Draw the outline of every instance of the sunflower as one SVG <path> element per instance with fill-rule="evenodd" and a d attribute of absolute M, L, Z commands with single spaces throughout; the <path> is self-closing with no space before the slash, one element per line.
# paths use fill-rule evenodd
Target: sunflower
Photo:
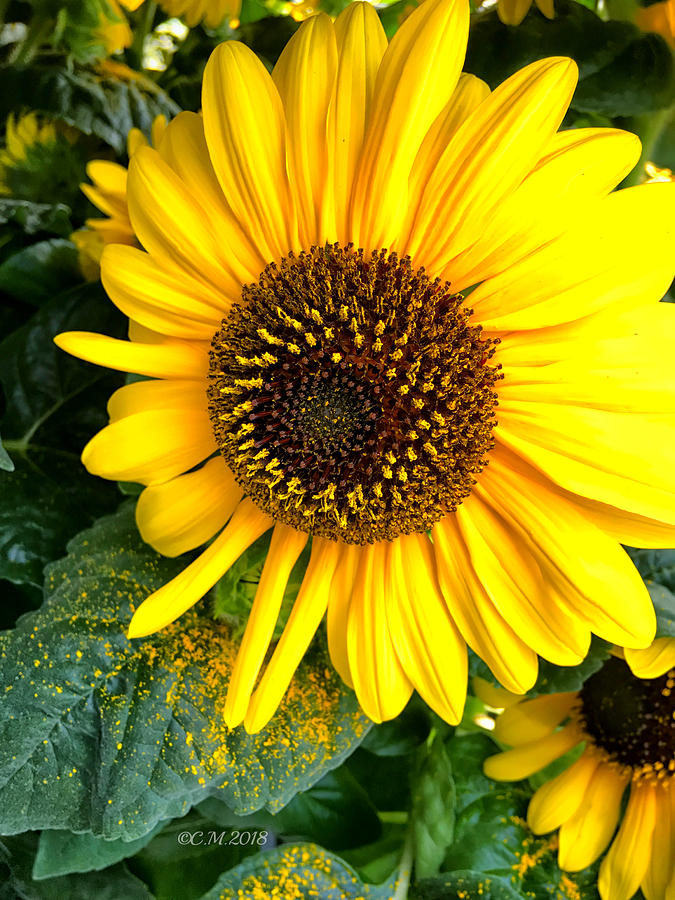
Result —
<path fill-rule="evenodd" d="M 621 546 L 667 546 L 672 543 L 675 505 L 669 456 L 673 433 L 672 306 L 657 303 L 672 279 L 673 184 L 648 185 L 608 194 L 639 159 L 639 142 L 633 135 L 607 128 L 557 132 L 577 82 L 576 64 L 562 57 L 534 62 L 491 93 L 481 80 L 461 73 L 470 13 L 465 0 L 425 0 L 388 43 L 371 4 L 354 2 L 333 22 L 323 13 L 306 20 L 287 45 L 271 76 L 247 46 L 231 41 L 216 48 L 204 71 L 203 116 L 183 112 L 169 125 L 158 149 L 140 147 L 129 164 L 129 215 L 141 247 L 106 246 L 101 278 L 112 300 L 135 323 L 131 342 L 83 332 L 58 335 L 57 344 L 78 357 L 151 378 L 122 388 L 109 400 L 111 423 L 87 444 L 81 459 L 92 474 L 146 484 L 136 508 L 139 531 L 160 553 L 175 556 L 216 538 L 183 572 L 140 605 L 129 628 L 131 638 L 156 632 L 201 599 L 250 544 L 271 529 L 271 542 L 228 692 L 226 721 L 257 732 L 271 717 L 325 614 L 332 662 L 371 718 L 379 722 L 399 714 L 414 689 L 447 721 L 458 722 L 465 702 L 468 642 L 507 688 L 523 694 L 537 679 L 538 654 L 560 665 L 574 665 L 586 656 L 592 631 L 622 646 L 645 648 L 655 635 L 655 614 L 644 584 Z M 290 617 L 260 679 L 290 571 L 311 537 L 310 559 Z"/>
<path fill-rule="evenodd" d="M 636 23 L 641 30 L 660 34 L 664 38 L 671 48 L 675 49 L 675 0 L 665 0 L 665 2 L 658 2 L 645 7 L 638 8 L 635 18 Z"/>
<path fill-rule="evenodd" d="M 583 752 L 570 765 L 536 791 L 528 808 L 528 824 L 537 835 L 559 829 L 558 862 L 562 869 L 576 872 L 592 864 L 613 841 L 599 869 L 598 888 L 602 900 L 628 900 L 640 887 L 647 900 L 667 900 L 675 889 L 675 638 L 663 638 L 624 661 L 614 656 L 586 681 L 581 691 L 546 695 L 509 706 L 496 721 L 494 736 L 514 748 L 485 760 L 485 774 L 499 781 L 527 778 L 585 741 Z M 623 794 L 629 785 L 628 800 L 622 813 Z"/>
<path fill-rule="evenodd" d="M 87 228 L 75 232 L 70 236 L 80 252 L 81 265 L 85 273 L 93 271 L 100 261 L 105 244 L 110 243 L 139 246 L 129 216 L 127 201 L 127 169 L 120 164 L 107 160 L 93 160 L 87 164 L 87 174 L 93 184 L 84 183 L 80 185 L 82 192 L 107 218 L 92 218 L 85 221 Z M 127 152 L 130 159 L 139 147 L 147 145 L 147 139 L 137 127 L 129 131 L 127 139 Z M 158 146 L 166 127 L 166 118 L 160 114 L 153 122 L 151 135 L 153 145 Z"/>
<path fill-rule="evenodd" d="M 502 23 L 506 25 L 516 26 L 521 23 L 529 11 L 532 5 L 532 0 L 497 0 L 497 13 Z M 540 12 L 549 19 L 553 19 L 555 15 L 553 0 L 535 0 L 536 5 Z"/>
<path fill-rule="evenodd" d="M 5 146 L 0 152 L 0 194 L 9 194 L 14 193 L 11 186 L 11 174 L 13 170 L 19 170 L 29 164 L 29 158 L 36 150 L 39 152 L 56 144 L 58 140 L 56 127 L 53 123 L 42 121 L 35 112 L 28 112 L 17 119 L 13 113 L 8 116 L 5 126 Z"/>

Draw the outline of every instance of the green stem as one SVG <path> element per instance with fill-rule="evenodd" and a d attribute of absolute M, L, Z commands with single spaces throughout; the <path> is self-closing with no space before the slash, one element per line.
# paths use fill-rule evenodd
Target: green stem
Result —
<path fill-rule="evenodd" d="M 412 828 L 409 828 L 407 832 L 404 846 L 399 867 L 396 891 L 392 896 L 392 900 L 407 900 L 413 862 L 413 845 Z"/>
<path fill-rule="evenodd" d="M 641 183 L 644 177 L 644 167 L 647 162 L 652 160 L 653 151 L 662 133 L 668 126 L 675 111 L 675 105 L 653 113 L 635 117 L 628 126 L 630 130 L 637 134 L 642 143 L 642 152 L 637 164 L 622 183 L 622 187 L 628 187 Z"/>
<path fill-rule="evenodd" d="M 128 51 L 128 56 L 131 67 L 138 71 L 142 69 L 143 53 L 145 39 L 152 29 L 158 4 L 153 0 L 148 0 L 143 7 L 143 14 L 140 20 L 135 26 L 133 30 L 134 36 L 133 42 Z"/>

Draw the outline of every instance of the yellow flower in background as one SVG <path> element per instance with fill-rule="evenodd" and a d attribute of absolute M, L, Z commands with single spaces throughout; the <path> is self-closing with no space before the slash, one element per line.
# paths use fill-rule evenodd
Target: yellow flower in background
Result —
<path fill-rule="evenodd" d="M 532 4 L 532 0 L 497 0 L 497 12 L 500 19 L 506 25 L 516 26 L 521 23 L 529 11 Z M 549 19 L 553 19 L 555 15 L 553 0 L 535 0 L 537 6 L 541 13 Z"/>
<path fill-rule="evenodd" d="M 202 22 L 209 27 L 214 28 L 221 24 L 226 18 L 231 21 L 233 20 L 238 23 L 238 18 L 241 8 L 241 0 L 161 0 L 160 5 L 165 12 L 172 16 L 181 17 L 190 28 Z"/>
<path fill-rule="evenodd" d="M 118 3 L 114 0 L 106 0 L 107 7 L 112 15 L 107 15 L 102 9 L 99 13 L 99 24 L 93 35 L 95 41 L 103 46 L 107 55 L 117 54 L 132 44 L 133 37 L 130 27 Z"/>
<path fill-rule="evenodd" d="M 0 194 L 6 194 L 11 192 L 7 182 L 8 171 L 20 165 L 26 161 L 30 150 L 38 145 L 54 144 L 57 140 L 57 132 L 54 124 L 42 121 L 35 112 L 31 112 L 21 116 L 17 119 L 14 114 L 10 114 L 6 121 L 5 146 L 0 152 Z"/>
<path fill-rule="evenodd" d="M 656 3 L 649 6 L 639 8 L 636 13 L 635 22 L 641 30 L 660 34 L 671 47 L 675 49 L 675 0 L 665 0 L 665 2 Z"/>
<path fill-rule="evenodd" d="M 451 723 L 459 721 L 466 696 L 468 642 L 508 690 L 523 694 L 537 679 L 538 655 L 564 666 L 585 658 L 592 632 L 625 647 L 646 648 L 655 634 L 655 616 L 646 588 L 619 542 L 635 546 L 672 546 L 675 502 L 669 457 L 673 434 L 672 307 L 658 302 L 673 279 L 673 185 L 648 185 L 608 194 L 634 166 L 641 150 L 636 136 L 609 128 L 557 132 L 576 85 L 576 65 L 565 58 L 541 59 L 515 74 L 494 91 L 462 70 L 470 10 L 463 0 L 425 0 L 388 43 L 373 6 L 354 2 L 334 22 L 324 13 L 307 19 L 287 45 L 271 76 L 248 47 L 232 41 L 216 48 L 204 73 L 203 116 L 183 112 L 169 125 L 157 149 L 142 146 L 132 156 L 128 184 L 129 217 L 141 248 L 112 245 L 103 251 L 102 280 L 111 298 L 134 325 L 130 342 L 82 332 L 59 335 L 58 345 L 83 359 L 152 378 L 123 387 L 109 400 L 110 423 L 82 451 L 86 468 L 102 477 L 143 483 L 136 518 L 143 538 L 169 557 L 212 542 L 199 557 L 137 609 L 128 634 L 143 637 L 171 623 L 202 598 L 251 543 L 271 529 L 271 543 L 228 692 L 226 722 L 257 732 L 272 716 L 325 614 L 331 659 L 370 717 L 378 722 L 398 715 L 414 690 Z M 289 574 L 311 537 L 311 558 L 283 635 L 266 661 Z"/>
<path fill-rule="evenodd" d="M 291 0 L 286 6 L 287 13 L 296 21 L 300 22 L 317 13 L 320 4 L 320 0 Z"/>
<path fill-rule="evenodd" d="M 80 184 L 83 194 L 108 218 L 94 218 L 86 220 L 86 228 L 73 233 L 70 238 L 78 248 L 81 268 L 88 279 L 93 280 L 98 277 L 97 270 L 105 244 L 112 243 L 139 246 L 130 220 L 127 203 L 127 169 L 118 163 L 107 160 L 93 160 L 87 164 L 87 175 L 94 184 Z M 134 128 L 129 133 L 127 140 L 127 150 L 130 160 L 138 147 L 147 145 L 147 141 L 140 129 Z M 151 134 L 152 144 L 158 147 L 166 126 L 166 118 L 158 115 L 153 122 Z"/>
<path fill-rule="evenodd" d="M 485 760 L 485 774 L 499 781 L 525 779 L 584 742 L 583 752 L 571 765 L 536 791 L 528 806 L 528 825 L 538 835 L 559 829 L 558 863 L 563 870 L 578 871 L 592 864 L 612 844 L 599 869 L 598 889 L 602 900 L 628 900 L 640 887 L 647 900 L 668 900 L 675 890 L 675 667 L 675 638 L 661 638 L 649 649 L 625 652 L 627 662 L 613 657 L 576 692 L 546 695 L 512 705 L 497 720 L 493 733 L 499 741 L 514 747 Z M 622 800 L 627 786 L 629 790 L 627 805 L 622 813 Z"/>

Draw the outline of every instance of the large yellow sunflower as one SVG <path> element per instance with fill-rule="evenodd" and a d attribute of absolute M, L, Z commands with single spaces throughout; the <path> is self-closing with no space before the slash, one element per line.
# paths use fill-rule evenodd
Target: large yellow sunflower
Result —
<path fill-rule="evenodd" d="M 602 900 L 628 900 L 640 887 L 647 900 L 667 900 L 675 895 L 675 667 L 675 638 L 662 638 L 647 650 L 638 651 L 624 661 L 613 657 L 583 685 L 582 691 L 547 695 L 511 705 L 497 720 L 493 735 L 513 748 L 486 760 L 485 774 L 499 781 L 526 778 L 585 741 L 582 754 L 567 768 L 536 791 L 528 808 L 528 825 L 540 835 L 559 828 L 559 865 L 563 870 L 578 871 L 593 863 L 613 841 L 599 869 L 598 889 Z M 623 794 L 630 784 L 626 809 L 621 812 Z M 619 820 L 621 825 L 612 841 Z"/>
<path fill-rule="evenodd" d="M 543 59 L 517 73 L 492 93 L 478 78 L 461 74 L 470 11 L 465 0 L 428 0 L 410 15 L 389 45 L 371 4 L 354 2 L 333 22 L 323 13 L 303 23 L 270 75 L 249 48 L 233 41 L 217 47 L 204 71 L 203 116 L 183 112 L 169 125 L 157 150 L 141 146 L 130 161 L 128 211 L 142 249 L 112 245 L 103 251 L 102 280 L 112 299 L 135 325 L 132 342 L 82 332 L 59 335 L 58 346 L 82 358 L 152 378 L 119 389 L 109 401 L 111 423 L 86 445 L 82 461 L 97 476 L 144 483 L 136 515 L 142 537 L 166 555 L 178 555 L 216 537 L 200 557 L 138 608 L 128 633 L 135 638 L 161 629 L 198 601 L 254 540 L 272 528 L 271 544 L 229 689 L 226 720 L 257 732 L 271 717 L 325 613 L 333 663 L 373 719 L 380 721 L 400 712 L 414 690 L 451 723 L 461 716 L 466 688 L 466 641 L 508 689 L 524 693 L 536 680 L 538 654 L 558 664 L 577 664 L 587 653 L 591 632 L 628 647 L 645 647 L 653 638 L 656 620 L 646 588 L 618 541 L 635 546 L 672 545 L 675 507 L 670 449 L 673 440 L 672 307 L 658 302 L 672 279 L 673 185 L 657 183 L 607 195 L 634 165 L 641 151 L 636 137 L 613 129 L 557 132 L 577 82 L 571 59 Z M 259 681 L 289 574 L 311 534 L 311 558 L 292 612 Z"/>

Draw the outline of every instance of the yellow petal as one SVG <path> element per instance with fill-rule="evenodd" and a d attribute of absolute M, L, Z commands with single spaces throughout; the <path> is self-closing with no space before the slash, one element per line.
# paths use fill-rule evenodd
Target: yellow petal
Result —
<path fill-rule="evenodd" d="M 484 771 L 488 777 L 498 781 L 513 781 L 529 777 L 569 751 L 583 739 L 576 723 L 570 723 L 560 730 L 543 738 L 500 753 L 485 760 Z"/>
<path fill-rule="evenodd" d="M 338 550 L 335 542 L 314 536 L 310 560 L 301 587 L 282 635 L 266 668 L 259 685 L 252 697 L 244 722 L 246 730 L 250 733 L 256 733 L 264 727 L 275 713 L 301 660 L 308 648 L 321 622 L 327 607 L 329 590 L 338 555 Z"/>
<path fill-rule="evenodd" d="M 474 676 L 471 682 L 472 693 L 482 701 L 486 705 L 496 709 L 508 709 L 513 705 L 522 701 L 522 695 L 513 693 L 492 684 L 486 680 L 478 676 Z"/>
<path fill-rule="evenodd" d="M 224 292 L 226 296 L 236 296 L 240 283 L 230 274 L 227 262 L 227 251 L 212 228 L 207 214 L 194 199 L 192 193 L 158 152 L 148 147 L 140 147 L 130 162 L 128 188 L 129 215 L 135 231 L 143 247 L 159 262 L 182 268 L 194 279 Z"/>
<path fill-rule="evenodd" d="M 628 774 L 620 774 L 614 767 L 601 762 L 590 780 L 583 801 L 576 812 L 562 825 L 559 834 L 559 844 L 558 861 L 560 868 L 569 871 L 579 871 L 587 867 L 599 857 L 608 845 L 619 819 L 621 800 L 624 790 L 629 778 Z"/>
<path fill-rule="evenodd" d="M 210 341 L 231 304 L 228 298 L 191 277 L 180 268 L 158 263 L 148 254 L 134 248 L 113 244 L 104 249 L 101 265 L 101 280 L 112 301 L 126 315 L 154 330 L 178 338 Z"/>
<path fill-rule="evenodd" d="M 626 648 L 625 653 L 625 659 L 634 674 L 641 678 L 651 679 L 660 677 L 671 669 L 675 667 L 675 638 L 669 637 L 662 637 L 656 639 L 649 647 L 642 649 L 634 649 Z"/>
<path fill-rule="evenodd" d="M 120 388 L 112 394 L 108 402 L 108 414 L 112 422 L 134 414 L 152 410 L 167 409 L 198 409 L 207 410 L 207 381 L 168 379 L 166 380 L 150 380 L 131 383 Z"/>
<path fill-rule="evenodd" d="M 328 647 L 332 663 L 342 679 L 348 686 L 354 687 L 349 667 L 347 635 L 349 608 L 360 555 L 358 545 L 344 545 L 340 550 L 339 557 L 331 584 L 327 614 L 327 629 Z"/>
<path fill-rule="evenodd" d="M 553 0 L 535 0 L 537 6 L 544 16 L 552 20 L 555 16 L 554 4 Z"/>
<path fill-rule="evenodd" d="M 528 807 L 527 820 L 529 826 L 535 834 L 544 834 L 559 828 L 562 824 L 575 815 L 585 800 L 588 786 L 596 771 L 599 763 L 598 755 L 584 752 L 579 759 L 557 776 L 540 787 L 533 796 Z"/>
<path fill-rule="evenodd" d="M 665 522 L 675 523 L 675 487 L 670 466 L 669 440 L 672 434 L 672 417 L 655 414 L 639 414 L 635 411 L 617 412 L 551 403 L 530 403 L 507 400 L 499 409 L 499 422 L 495 434 L 501 442 L 566 490 Z"/>
<path fill-rule="evenodd" d="M 226 201 L 212 165 L 204 132 L 204 122 L 202 116 L 189 112 L 181 112 L 168 126 L 162 140 L 160 154 L 179 176 L 208 219 L 211 228 L 226 251 L 222 262 L 231 276 L 235 285 L 256 281 L 266 262 L 236 218 Z"/>
<path fill-rule="evenodd" d="M 640 155 L 641 145 L 635 134 L 608 128 L 588 128 L 559 132 L 552 137 L 536 167 L 512 194 L 504 199 L 491 213 L 476 241 L 445 264 L 442 274 L 459 291 L 504 271 L 576 225 L 584 213 L 585 206 L 611 191 L 635 165 Z"/>
<path fill-rule="evenodd" d="M 142 538 L 164 556 L 174 557 L 203 544 L 221 529 L 229 519 L 242 497 L 242 491 L 236 483 L 233 475 L 220 457 L 216 457 L 194 472 L 179 476 L 163 484 L 146 487 L 139 497 L 135 512 L 137 525 Z"/>
<path fill-rule="evenodd" d="M 349 668 L 359 702 L 368 716 L 376 722 L 382 722 L 399 714 L 410 698 L 413 688 L 397 656 L 390 633 L 387 612 L 390 601 L 390 581 L 387 575 L 388 559 L 388 546 L 386 542 L 360 547 L 360 558 L 349 611 L 347 641 L 349 660 Z"/>
<path fill-rule="evenodd" d="M 431 544 L 426 535 L 404 535 L 391 542 L 389 550 L 390 566 L 389 571 L 391 598 L 387 608 L 389 630 L 396 652 L 405 672 L 419 694 L 434 711 L 451 724 L 457 724 L 462 718 L 466 696 L 467 676 L 467 659 L 466 644 L 449 614 L 438 584 Z"/>
<path fill-rule="evenodd" d="M 305 247 L 335 240 L 332 183 L 333 152 L 329 153 L 327 138 L 327 116 L 336 78 L 337 52 L 335 33 L 329 16 L 320 12 L 303 23 L 281 53 L 272 75 L 284 105 L 287 125 L 287 165 L 298 214 L 301 241 Z"/>
<path fill-rule="evenodd" d="M 457 132 L 427 179 L 410 228 L 407 251 L 428 268 L 435 271 L 476 241 L 505 197 L 510 195 L 534 166 L 562 120 L 576 85 L 577 69 L 573 61 L 565 58 L 549 58 L 530 64 L 503 83 L 474 110 Z"/>
<path fill-rule="evenodd" d="M 440 587 L 451 615 L 467 643 L 488 665 L 497 679 L 510 691 L 522 694 L 531 688 L 536 680 L 538 665 L 536 653 L 522 641 L 511 626 L 505 621 L 487 595 L 474 570 L 470 556 L 454 515 L 449 515 L 431 530 Z"/>
<path fill-rule="evenodd" d="M 177 576 L 146 599 L 135 612 L 128 630 L 128 638 L 142 637 L 154 633 L 177 619 L 204 596 L 248 547 L 273 525 L 272 520 L 258 509 L 249 499 L 244 499 L 238 506 L 226 527 L 206 550 Z"/>
<path fill-rule="evenodd" d="M 550 596 L 549 607 L 562 607 L 568 615 L 607 640 L 625 646 L 646 646 L 652 639 L 655 628 L 653 606 L 642 580 L 624 550 L 598 528 L 541 474 L 498 445 L 492 453 L 490 465 L 483 473 L 477 492 L 488 497 L 510 530 L 529 551 L 542 572 L 542 581 Z"/>
<path fill-rule="evenodd" d="M 351 237 L 356 245 L 373 249 L 390 246 L 397 234 L 405 212 L 408 179 L 413 162 L 426 133 L 451 96 L 460 74 L 466 46 L 470 9 L 464 0 L 427 0 L 413 11 L 397 31 L 384 55 L 379 70 L 355 186 Z"/>
<path fill-rule="evenodd" d="M 224 194 L 234 214 L 243 225 L 266 260 L 278 260 L 296 246 L 297 230 L 285 166 L 285 127 L 283 107 L 277 89 L 263 65 L 250 49 L 237 42 L 228 42 L 218 45 L 205 67 L 202 93 L 204 128 L 212 163 Z"/>
<path fill-rule="evenodd" d="M 647 900 L 663 900 L 668 896 L 667 892 L 668 884 L 675 879 L 675 792 L 671 787 L 655 792 L 656 812 L 656 825 L 652 834 L 651 850 L 649 864 L 641 885 L 642 891 Z"/>
<path fill-rule="evenodd" d="M 675 226 L 671 212 L 675 198 L 675 184 L 647 184 L 612 193 L 587 209 L 574 228 L 480 285 L 471 294 L 471 304 L 484 329 L 505 331 L 539 328 L 577 319 L 619 302 L 658 302 L 667 289 L 673 276 L 672 249 Z M 645 258 L 650 260 L 650 266 L 643 265 Z"/>
<path fill-rule="evenodd" d="M 348 224 L 353 185 L 372 102 L 376 78 L 380 63 L 387 46 L 387 40 L 378 15 L 371 4 L 356 2 L 349 4 L 335 21 L 335 32 L 337 40 L 338 64 L 334 95 L 328 114 L 328 138 L 333 167 L 336 226 L 337 239 L 344 245 L 350 240 Z"/>
<path fill-rule="evenodd" d="M 272 639 L 290 574 L 307 542 L 308 535 L 282 523 L 277 523 L 274 528 L 271 541 L 245 631 L 229 683 L 224 712 L 224 717 L 228 727 L 233 728 L 241 724 L 246 716 L 254 686 Z"/>
<path fill-rule="evenodd" d="M 105 427 L 90 440 L 82 451 L 82 461 L 89 472 L 104 478 L 148 484 L 161 484 L 188 470 L 216 451 L 217 447 L 208 414 L 200 408 L 147 410 L 127 416 Z"/>
<path fill-rule="evenodd" d="M 489 488 L 482 491 L 475 490 L 455 512 L 456 520 L 471 559 L 473 568 L 490 601 L 523 641 L 537 653 L 558 665 L 575 665 L 582 661 L 588 651 L 590 643 L 590 630 L 561 604 L 542 580 L 540 566 L 528 547 L 489 501 Z"/>
<path fill-rule="evenodd" d="M 512 706 L 498 717 L 493 734 L 498 741 L 513 746 L 517 746 L 544 738 L 553 732 L 569 714 L 577 698 L 577 692 L 564 692 L 537 697 Z"/>
<path fill-rule="evenodd" d="M 195 346 L 186 342 L 172 341 L 160 345 L 136 343 L 115 339 L 104 335 L 86 332 L 64 332 L 53 338 L 56 345 L 66 352 L 81 359 L 114 369 L 159 378 L 182 378 L 203 379 L 208 372 L 208 357 Z"/>
<path fill-rule="evenodd" d="M 602 900 L 629 900 L 637 890 L 648 868 L 651 852 L 651 840 L 656 822 L 656 802 L 655 793 L 662 789 L 648 784 L 631 785 L 629 800 L 618 833 L 600 867 L 598 879 L 598 890 Z"/>
<path fill-rule="evenodd" d="M 520 24 L 525 17 L 531 6 L 532 0 L 498 0 L 497 7 L 498 15 L 501 21 L 506 25 L 516 26 Z"/>

